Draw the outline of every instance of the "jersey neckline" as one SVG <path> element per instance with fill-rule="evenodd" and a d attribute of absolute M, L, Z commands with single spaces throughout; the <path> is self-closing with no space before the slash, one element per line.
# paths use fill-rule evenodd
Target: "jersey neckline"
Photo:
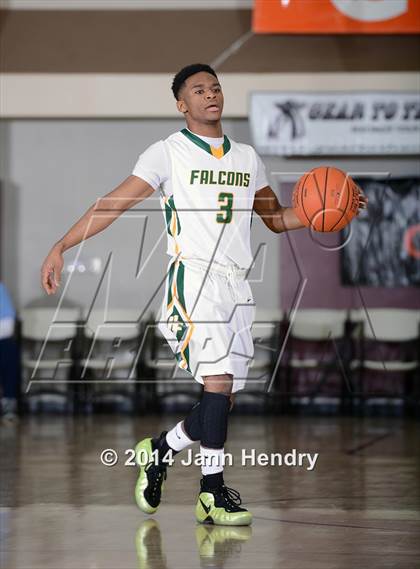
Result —
<path fill-rule="evenodd" d="M 231 147 L 230 141 L 226 135 L 224 135 L 224 140 L 222 145 L 216 148 L 212 146 L 198 136 L 189 131 L 189 130 L 185 128 L 179 131 L 195 144 L 199 147 L 207 152 L 215 158 L 219 159 L 226 155 L 229 151 Z"/>

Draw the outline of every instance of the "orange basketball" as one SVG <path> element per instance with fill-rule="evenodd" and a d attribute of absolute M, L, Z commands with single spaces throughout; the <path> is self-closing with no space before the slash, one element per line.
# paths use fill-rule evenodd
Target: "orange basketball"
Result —
<path fill-rule="evenodd" d="M 302 176 L 295 185 L 292 198 L 293 207 L 300 221 L 306 226 L 320 232 L 332 232 L 340 230 L 347 225 L 358 212 L 359 202 L 359 192 L 358 187 L 349 175 L 337 168 L 321 166 L 311 170 Z"/>

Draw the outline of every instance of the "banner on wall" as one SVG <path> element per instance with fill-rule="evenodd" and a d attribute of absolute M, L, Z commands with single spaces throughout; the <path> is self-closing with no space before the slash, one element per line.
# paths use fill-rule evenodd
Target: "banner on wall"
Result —
<path fill-rule="evenodd" d="M 420 177 L 408 177 L 383 180 L 376 180 L 369 178 L 354 178 L 370 201 L 367 210 L 360 216 L 353 219 L 351 224 L 342 234 L 344 245 L 341 249 L 341 266 L 342 284 L 349 285 L 387 287 L 420 286 Z M 347 235 L 351 229 L 351 236 Z"/>
<path fill-rule="evenodd" d="M 269 155 L 301 156 L 306 155 L 395 155 L 420 153 L 420 99 L 418 93 L 354 92 L 350 94 L 336 93 L 303 93 L 293 92 L 285 93 L 257 92 L 250 95 L 250 123 L 254 146 L 259 153 Z"/>
<path fill-rule="evenodd" d="M 381 34 L 404 33 L 411 34 L 420 32 L 420 0 L 255 0 L 253 19 L 253 31 L 259 33 L 333 34 L 369 34 L 376 33 Z"/>

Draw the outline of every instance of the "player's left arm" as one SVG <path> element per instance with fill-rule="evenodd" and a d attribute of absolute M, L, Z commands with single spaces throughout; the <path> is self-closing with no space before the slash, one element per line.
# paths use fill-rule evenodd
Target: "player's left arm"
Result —
<path fill-rule="evenodd" d="M 306 227 L 300 221 L 292 207 L 281 206 L 276 195 L 269 185 L 262 188 L 255 193 L 253 209 L 261 218 L 265 225 L 273 232 L 278 233 L 295 229 L 298 229 Z M 367 207 L 368 200 L 359 187 L 359 207 L 358 214 Z"/>
<path fill-rule="evenodd" d="M 292 207 L 285 207 L 280 205 L 276 195 L 269 185 L 257 191 L 254 198 L 253 210 L 259 215 L 266 226 L 272 231 L 276 233 L 280 233 L 286 231 L 305 227 L 297 217 Z"/>

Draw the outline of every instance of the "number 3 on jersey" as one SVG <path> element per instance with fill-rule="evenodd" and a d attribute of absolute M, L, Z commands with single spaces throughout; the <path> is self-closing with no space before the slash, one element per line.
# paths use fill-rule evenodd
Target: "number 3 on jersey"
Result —
<path fill-rule="evenodd" d="M 230 223 L 232 219 L 233 194 L 228 192 L 220 192 L 218 196 L 218 201 L 219 207 L 221 211 L 216 215 L 216 219 L 218 223 Z"/>

